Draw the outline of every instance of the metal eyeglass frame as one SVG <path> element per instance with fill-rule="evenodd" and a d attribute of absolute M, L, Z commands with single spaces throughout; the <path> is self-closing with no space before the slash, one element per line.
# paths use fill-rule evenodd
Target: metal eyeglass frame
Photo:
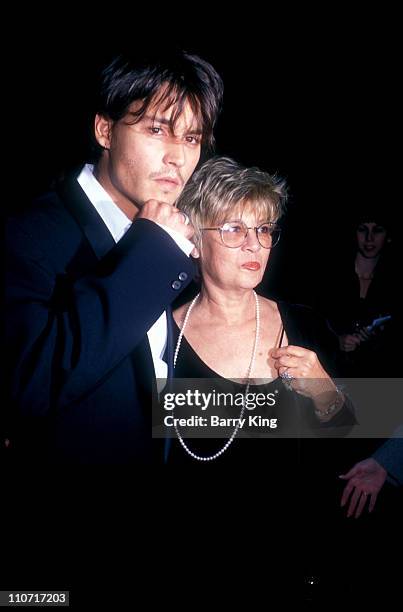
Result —
<path fill-rule="evenodd" d="M 270 222 L 265 222 L 255 227 L 249 227 L 241 220 L 234 220 L 224 223 L 223 225 L 215 227 L 209 227 L 201 228 L 202 231 L 206 231 L 216 230 L 220 232 L 221 243 L 228 248 L 237 248 L 241 247 L 245 243 L 247 239 L 248 231 L 251 229 L 255 230 L 255 233 L 260 246 L 266 249 L 271 249 L 275 247 L 278 243 L 280 239 L 281 234 L 281 230 L 276 223 Z M 231 246 L 225 243 L 223 236 L 224 227 L 233 223 L 238 223 L 243 226 L 245 230 L 243 242 L 236 246 Z M 265 246 L 260 242 L 258 230 L 265 225 L 269 225 L 278 232 L 278 236 L 276 242 L 270 246 Z"/>

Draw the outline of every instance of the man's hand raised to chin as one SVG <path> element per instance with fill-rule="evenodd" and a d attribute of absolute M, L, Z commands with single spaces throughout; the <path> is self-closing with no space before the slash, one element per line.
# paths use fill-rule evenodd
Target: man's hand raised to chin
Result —
<path fill-rule="evenodd" d="M 168 227 L 176 231 L 189 240 L 191 239 L 194 234 L 194 230 L 193 225 L 191 225 L 186 215 L 178 209 L 170 204 L 152 199 L 144 203 L 137 216 L 137 218 L 143 218 Z"/>
<path fill-rule="evenodd" d="M 145 202 L 136 218 L 145 218 L 177 232 L 182 236 L 191 242 L 194 234 L 194 228 L 187 215 L 172 205 L 162 201 L 152 199 Z M 194 246 L 193 250 L 178 244 L 185 252 L 195 257 L 199 257 L 199 250 Z"/>

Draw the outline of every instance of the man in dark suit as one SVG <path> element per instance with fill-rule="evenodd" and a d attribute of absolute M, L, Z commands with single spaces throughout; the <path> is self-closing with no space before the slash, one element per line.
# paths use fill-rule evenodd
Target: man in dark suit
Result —
<path fill-rule="evenodd" d="M 194 276 L 191 258 L 193 228 L 174 204 L 199 161 L 202 146 L 212 146 L 214 127 L 222 101 L 222 81 L 211 65 L 196 56 L 177 52 L 149 60 L 117 57 L 103 70 L 93 134 L 99 151 L 95 165 L 85 165 L 79 173 L 36 201 L 25 211 L 9 219 L 7 230 L 7 290 L 6 305 L 9 451 L 22 458 L 68 465 L 130 465 L 151 460 L 151 382 L 167 376 L 167 365 L 161 360 L 169 337 L 165 311 Z"/>

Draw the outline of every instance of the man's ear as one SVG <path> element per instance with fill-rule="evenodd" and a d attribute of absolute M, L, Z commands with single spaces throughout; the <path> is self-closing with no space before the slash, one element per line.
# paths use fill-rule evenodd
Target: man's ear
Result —
<path fill-rule="evenodd" d="M 95 116 L 94 127 L 94 131 L 96 139 L 99 145 L 105 149 L 109 150 L 110 146 L 112 130 L 113 121 L 102 115 L 98 114 Z"/>

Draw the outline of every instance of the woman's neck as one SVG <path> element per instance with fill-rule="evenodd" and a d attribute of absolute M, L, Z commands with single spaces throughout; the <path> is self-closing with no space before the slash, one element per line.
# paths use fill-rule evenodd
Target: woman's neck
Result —
<path fill-rule="evenodd" d="M 377 263 L 379 259 L 379 256 L 372 258 L 365 258 L 361 253 L 357 253 L 355 261 L 355 270 L 359 278 L 368 278 L 368 279 L 372 278 L 373 273 Z"/>
<path fill-rule="evenodd" d="M 249 319 L 255 316 L 255 301 L 252 288 L 239 291 L 223 290 L 216 288 L 203 286 L 200 297 L 195 306 L 195 310 L 203 314 L 203 318 L 208 317 L 210 321 L 221 322 L 230 325 L 243 324 Z"/>

